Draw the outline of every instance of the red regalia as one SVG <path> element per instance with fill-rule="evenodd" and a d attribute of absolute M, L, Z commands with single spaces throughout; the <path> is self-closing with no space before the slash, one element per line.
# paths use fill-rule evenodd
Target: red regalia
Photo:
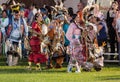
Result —
<path fill-rule="evenodd" d="M 34 34 L 33 35 L 30 40 L 31 52 L 28 59 L 30 63 L 31 62 L 34 62 L 35 64 L 38 63 L 43 63 L 47 61 L 45 54 L 41 53 L 40 48 L 41 43 L 39 38 L 38 35 Z M 32 26 L 32 30 L 33 30 L 40 34 L 41 32 L 41 27 L 40 26 L 37 22 L 33 22 Z"/>

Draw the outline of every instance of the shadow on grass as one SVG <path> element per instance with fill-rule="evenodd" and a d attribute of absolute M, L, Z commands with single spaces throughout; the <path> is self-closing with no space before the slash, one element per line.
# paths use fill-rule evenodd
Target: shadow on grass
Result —
<path fill-rule="evenodd" d="M 33 65 L 33 70 L 30 70 L 26 69 L 26 68 L 28 64 L 27 63 L 27 59 L 24 59 L 20 60 L 18 65 L 20 66 L 7 66 L 5 62 L 6 62 L 6 58 L 0 58 L 0 74 L 14 74 L 18 73 L 16 74 L 25 73 L 66 73 L 67 69 L 67 65 L 69 64 L 65 63 L 63 64 L 63 68 L 59 69 L 54 69 L 56 68 L 50 69 L 46 69 L 45 67 L 47 66 L 44 64 L 43 63 L 41 67 L 44 69 L 41 71 L 36 71 L 35 69 L 35 65 Z M 118 64 L 106 64 L 105 67 L 108 68 L 115 67 L 119 67 Z M 101 77 L 105 80 L 106 78 L 106 80 L 112 78 L 110 77 Z M 114 77 L 113 79 L 118 79 L 116 78 Z M 119 77 L 118 80 L 119 79 L 120 79 Z"/>
<path fill-rule="evenodd" d="M 65 63 L 63 64 L 63 68 L 58 69 L 52 68 L 54 69 L 46 69 L 46 65 L 44 64 L 41 65 L 42 69 L 42 71 L 37 70 L 36 72 L 35 68 L 35 64 L 32 65 L 32 70 L 28 70 L 27 68 L 28 64 L 27 62 L 27 58 L 23 59 L 19 61 L 18 66 L 7 66 L 6 63 L 6 58 L 0 58 L 0 74 L 14 74 L 18 73 L 16 74 L 25 73 L 66 73 L 67 68 L 67 64 Z"/>
<path fill-rule="evenodd" d="M 120 67 L 119 63 L 113 63 L 115 62 L 111 63 L 104 63 L 105 65 L 105 67 Z"/>
<path fill-rule="evenodd" d="M 120 75 L 114 75 L 112 76 L 103 76 L 99 77 L 99 80 L 104 81 L 120 81 Z"/>
<path fill-rule="evenodd" d="M 32 70 L 28 70 L 27 67 L 28 66 L 27 59 L 24 59 L 20 60 L 17 66 L 7 66 L 5 61 L 7 60 L 5 59 L 1 59 L 0 62 L 0 74 L 14 74 L 18 73 L 16 74 L 25 73 L 66 73 L 67 67 L 66 69 L 66 64 L 63 64 L 63 68 L 59 69 L 51 68 L 53 69 L 46 69 L 46 65 L 44 64 L 41 65 L 42 71 L 38 70 L 35 70 L 35 66 L 36 68 L 35 64 L 32 64 Z"/>
<path fill-rule="evenodd" d="M 35 70 L 35 68 L 32 68 L 32 70 L 29 70 L 24 67 L 18 68 L 14 67 L 16 68 L 12 67 L 10 68 L 9 66 L 8 68 L 2 69 L 0 69 L 0 74 L 21 74 L 26 73 L 24 74 L 29 73 L 49 73 L 47 74 L 52 73 L 66 73 L 66 69 L 61 68 L 63 69 L 48 69 L 42 68 L 42 71 L 38 70 Z"/>

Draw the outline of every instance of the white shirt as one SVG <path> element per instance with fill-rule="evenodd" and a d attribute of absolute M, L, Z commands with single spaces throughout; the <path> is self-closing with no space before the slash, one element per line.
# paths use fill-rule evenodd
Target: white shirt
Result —
<path fill-rule="evenodd" d="M 32 11 L 34 15 L 37 13 L 37 9 L 35 8 L 34 7 L 33 11 Z"/>
<path fill-rule="evenodd" d="M 5 28 L 9 23 L 9 19 L 7 18 L 0 18 L 0 27 L 3 34 L 5 33 Z"/>
<path fill-rule="evenodd" d="M 0 28 L 5 28 L 9 23 L 9 19 L 7 18 L 0 18 Z"/>

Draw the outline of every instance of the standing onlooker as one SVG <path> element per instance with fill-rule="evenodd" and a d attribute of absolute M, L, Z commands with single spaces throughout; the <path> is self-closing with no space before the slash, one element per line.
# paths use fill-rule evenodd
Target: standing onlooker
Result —
<path fill-rule="evenodd" d="M 97 30 L 98 28 L 97 33 L 98 46 L 102 46 L 103 42 L 106 42 L 107 40 L 107 36 L 105 26 L 100 19 L 101 18 L 95 17 L 94 18 L 94 22 L 97 26 Z"/>
<path fill-rule="evenodd" d="M 48 26 L 50 25 L 50 20 L 48 16 L 48 10 L 45 8 L 40 8 L 41 13 L 43 18 L 44 23 Z"/>
<path fill-rule="evenodd" d="M 110 48 L 111 52 L 110 50 L 111 53 L 115 53 L 115 49 L 116 39 L 116 35 L 115 30 L 113 24 L 114 20 L 116 17 L 116 15 L 118 11 L 118 3 L 117 2 L 113 2 L 110 9 L 109 10 L 107 14 L 107 20 L 106 20 L 108 28 L 108 32 L 110 43 Z M 113 59 L 113 56 L 111 56 L 111 59 Z"/>
<path fill-rule="evenodd" d="M 119 10 L 118 17 L 116 20 L 116 33 L 118 42 L 119 52 L 118 51 L 119 55 L 119 65 L 120 63 L 120 12 Z"/>
<path fill-rule="evenodd" d="M 11 10 L 12 6 L 5 3 L 2 4 L 2 9 L 7 11 L 7 14 L 10 21 L 12 18 L 12 8 Z"/>
<path fill-rule="evenodd" d="M 2 9 L 5 10 L 7 10 L 7 4 L 5 3 L 2 4 Z"/>
<path fill-rule="evenodd" d="M 30 12 L 29 12 L 27 21 L 28 25 L 31 25 L 33 21 L 34 16 L 37 12 L 37 9 L 35 8 L 35 4 L 32 4 L 30 7 Z"/>
<path fill-rule="evenodd" d="M 3 46 L 5 42 L 6 33 L 5 29 L 8 25 L 9 24 L 9 20 L 7 15 L 7 11 L 5 10 L 3 10 L 2 13 L 2 18 L 0 18 L 0 54 L 2 53 L 1 49 L 2 51 L 2 46 L 5 47 Z M 3 51 L 4 51 L 4 50 L 3 49 Z M 3 52 L 3 54 L 4 54 L 4 53 Z"/>

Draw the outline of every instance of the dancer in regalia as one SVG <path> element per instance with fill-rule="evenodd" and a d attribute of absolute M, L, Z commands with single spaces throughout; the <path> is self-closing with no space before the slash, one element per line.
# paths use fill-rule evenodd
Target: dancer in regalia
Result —
<path fill-rule="evenodd" d="M 71 51 L 70 49 L 71 53 L 70 51 L 71 56 L 70 54 L 70 59 L 68 67 L 68 72 L 71 72 L 73 67 L 74 66 L 75 66 L 77 70 L 76 69 L 77 74 L 78 72 L 82 72 L 80 70 L 82 63 L 83 65 L 84 60 L 84 56 L 82 54 L 82 47 L 80 39 L 81 37 L 81 27 L 79 23 L 80 22 L 79 15 L 77 15 L 75 14 L 73 18 L 73 21 L 70 25 L 66 34 L 67 39 L 70 41 L 70 47 Z"/>
<path fill-rule="evenodd" d="M 28 69 L 31 69 L 31 65 L 33 61 L 36 65 L 36 70 L 41 70 L 40 64 L 46 62 L 47 60 L 46 56 L 44 55 L 46 54 L 41 53 L 40 49 L 41 51 L 40 47 L 41 43 L 42 38 L 41 40 L 42 36 L 41 38 L 42 34 L 41 33 L 41 29 L 42 15 L 40 13 L 36 13 L 35 16 L 35 20 L 32 24 L 32 30 L 31 28 L 32 34 L 32 35 L 30 39 L 31 52 L 28 58 L 28 62 L 29 60 L 28 65 L 29 63 Z"/>

